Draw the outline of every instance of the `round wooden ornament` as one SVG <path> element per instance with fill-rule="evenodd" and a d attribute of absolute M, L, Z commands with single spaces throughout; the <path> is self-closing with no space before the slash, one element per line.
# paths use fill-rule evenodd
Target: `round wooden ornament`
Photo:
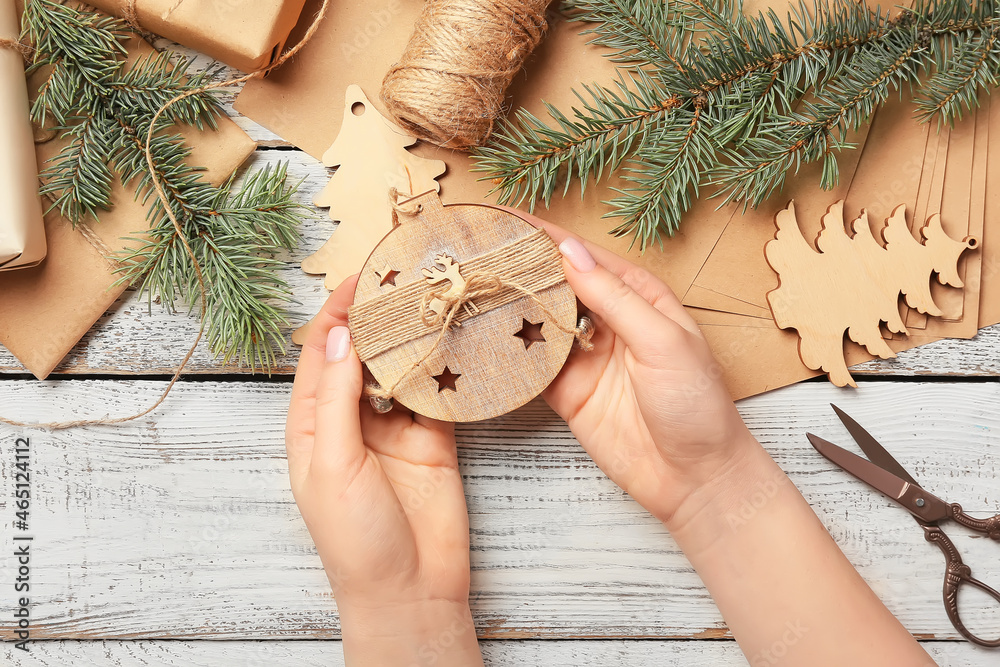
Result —
<path fill-rule="evenodd" d="M 444 421 L 467 422 L 491 418 L 514 410 L 537 396 L 561 371 L 577 335 L 577 298 L 565 279 L 558 247 L 545 233 L 509 212 L 486 205 L 459 204 L 444 206 L 433 191 L 400 204 L 399 224 L 376 247 L 362 269 L 349 319 L 356 350 L 379 385 L 379 389 L 418 414 Z"/>

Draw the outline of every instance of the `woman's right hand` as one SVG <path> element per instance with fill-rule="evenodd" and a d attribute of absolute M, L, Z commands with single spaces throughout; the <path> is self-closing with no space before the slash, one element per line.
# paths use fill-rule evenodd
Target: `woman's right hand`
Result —
<path fill-rule="evenodd" d="M 722 373 L 698 327 L 666 285 L 647 272 L 598 247 L 583 242 L 558 227 L 532 219 L 560 244 L 567 280 L 597 321 L 593 352 L 574 352 L 545 395 L 550 405 L 567 421 L 578 440 L 608 476 L 663 522 L 704 581 L 750 664 L 871 667 L 933 665 L 933 661 L 878 599 L 843 554 L 797 489 L 747 431 L 721 379 Z"/>
<path fill-rule="evenodd" d="M 582 241 L 557 226 L 517 212 L 545 230 L 561 247 L 567 280 L 596 322 L 593 352 L 574 351 L 561 373 L 543 395 L 552 408 L 565 419 L 576 437 L 602 470 L 642 505 L 669 526 L 680 505 L 702 487 L 720 483 L 731 472 L 737 470 L 743 453 L 750 447 L 759 448 L 744 425 L 721 378 L 721 370 L 698 327 L 666 284 L 642 269 L 601 248 Z"/>

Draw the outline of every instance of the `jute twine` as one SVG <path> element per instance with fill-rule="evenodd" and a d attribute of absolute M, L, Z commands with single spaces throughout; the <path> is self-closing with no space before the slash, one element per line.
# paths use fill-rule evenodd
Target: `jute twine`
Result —
<path fill-rule="evenodd" d="M 209 84 L 174 97 L 161 106 L 154 115 L 146 137 L 145 157 L 155 191 L 180 241 L 194 268 L 200 292 L 200 326 L 194 341 L 177 368 L 172 378 L 158 399 L 149 407 L 141 412 L 124 417 L 40 423 L 23 422 L 0 417 L 0 422 L 15 427 L 38 428 L 61 430 L 83 426 L 120 424 L 141 418 L 157 409 L 166 399 L 180 378 L 203 336 L 206 322 L 208 288 L 199 262 L 184 234 L 183 230 L 160 181 L 150 146 L 159 120 L 172 105 L 186 98 L 213 90 L 240 84 L 253 78 L 261 76 L 285 63 L 306 46 L 316 33 L 329 8 L 330 0 L 324 0 L 313 21 L 300 42 L 289 49 L 273 63 L 254 72 L 219 83 Z"/>
<path fill-rule="evenodd" d="M 33 52 L 33 47 L 30 45 L 20 41 L 4 38 L 0 38 L 0 49 L 14 50 L 20 54 L 26 62 L 30 62 Z"/>
<path fill-rule="evenodd" d="M 383 82 L 381 97 L 388 113 L 406 130 L 438 145 L 462 150 L 481 145 L 491 133 L 495 120 L 503 114 L 505 93 L 511 81 L 543 37 L 547 28 L 545 13 L 550 0 L 427 0 L 400 61 L 391 68 Z"/>
<path fill-rule="evenodd" d="M 139 21 L 137 11 L 137 4 L 138 0 L 127 0 L 122 10 L 122 14 L 121 18 L 127 22 L 136 32 L 143 33 L 145 32 Z M 168 7 L 161 15 L 161 19 L 167 20 L 186 0 L 175 0 L 174 4 Z"/>
<path fill-rule="evenodd" d="M 483 313 L 527 297 L 537 304 L 557 329 L 574 336 L 582 350 L 592 350 L 593 325 L 586 319 L 574 328 L 564 326 L 539 297 L 539 292 L 565 281 L 558 250 L 543 230 L 538 230 L 504 246 L 462 263 L 465 286 L 460 293 L 449 295 L 450 290 L 437 287 L 429 289 L 426 281 L 414 281 L 388 293 L 349 307 L 349 317 L 354 345 L 360 359 L 366 361 L 394 348 L 437 331 L 437 335 L 429 348 L 390 386 L 368 385 L 365 391 L 377 410 L 386 412 L 397 388 L 437 350 L 450 328 Z M 435 301 L 444 305 L 436 310 L 431 307 Z"/>

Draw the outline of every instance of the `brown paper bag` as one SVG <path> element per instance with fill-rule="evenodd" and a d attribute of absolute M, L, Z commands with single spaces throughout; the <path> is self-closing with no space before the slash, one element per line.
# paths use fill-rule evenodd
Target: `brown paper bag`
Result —
<path fill-rule="evenodd" d="M 135 6 L 138 23 L 144 29 L 201 52 L 245 72 L 255 71 L 273 62 L 280 53 L 290 32 L 295 25 L 306 0 L 137 0 Z M 128 4 L 128 0 L 87 0 L 88 4 L 121 17 Z"/>
<path fill-rule="evenodd" d="M 22 54 L 12 49 L 0 49 L 0 134 L 6 139 L 0 150 L 0 271 L 36 266 L 45 256 L 46 248 L 41 202 L 38 192 L 38 179 L 23 62 Z M 0 0 L 0 38 L 17 41 L 19 34 L 18 16 L 13 0 Z"/>

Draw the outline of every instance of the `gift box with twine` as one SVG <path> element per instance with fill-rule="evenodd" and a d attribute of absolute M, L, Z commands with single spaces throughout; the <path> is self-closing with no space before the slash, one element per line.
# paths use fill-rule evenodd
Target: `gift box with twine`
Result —
<path fill-rule="evenodd" d="M 139 29 L 150 32 L 196 50 L 244 72 L 253 72 L 270 64 L 279 56 L 290 33 L 300 16 L 305 0 L 87 0 L 89 4 L 127 20 Z"/>

